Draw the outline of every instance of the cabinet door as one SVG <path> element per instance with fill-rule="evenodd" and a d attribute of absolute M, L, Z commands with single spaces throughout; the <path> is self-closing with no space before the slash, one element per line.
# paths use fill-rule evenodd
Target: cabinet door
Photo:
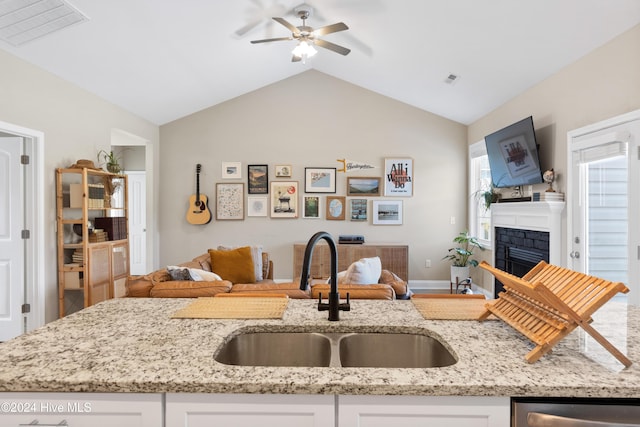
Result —
<path fill-rule="evenodd" d="M 339 427 L 414 427 L 435 426 L 458 427 L 504 427 L 510 425 L 510 405 L 508 397 L 442 397 L 420 396 L 338 396 Z"/>
<path fill-rule="evenodd" d="M 129 269 L 128 243 L 119 243 L 113 245 L 112 250 L 112 272 L 114 280 L 128 276 Z"/>
<path fill-rule="evenodd" d="M 0 427 L 24 425 L 57 425 L 73 427 L 79 426 L 104 427 L 155 427 L 162 426 L 163 419 L 162 396 L 158 394 L 141 394 L 111 393 L 107 394 L 93 393 L 0 393 L 1 406 L 0 411 Z"/>
<path fill-rule="evenodd" d="M 245 427 L 335 427 L 334 396 L 316 395 L 238 395 L 216 394 L 167 394 L 166 401 L 166 427 L 201 427 L 222 426 Z"/>
<path fill-rule="evenodd" d="M 85 286 L 85 291 L 89 292 L 86 306 L 92 305 L 110 298 L 111 274 L 111 253 L 111 245 L 106 245 L 92 246 L 88 247 L 88 259 L 89 279 Z"/>
<path fill-rule="evenodd" d="M 328 245 L 324 244 L 317 244 L 314 249 L 311 260 L 310 271 L 310 279 L 317 279 L 328 278 L 330 275 L 330 253 Z M 294 257 L 293 280 L 301 276 L 306 246 L 305 244 L 294 244 Z"/>

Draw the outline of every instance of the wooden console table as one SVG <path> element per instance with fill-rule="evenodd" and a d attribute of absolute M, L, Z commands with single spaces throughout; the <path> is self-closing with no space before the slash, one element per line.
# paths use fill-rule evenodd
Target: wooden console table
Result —
<path fill-rule="evenodd" d="M 350 264 L 362 258 L 374 257 L 376 256 L 380 257 L 382 268 L 390 271 L 394 273 L 407 283 L 408 281 L 408 246 L 397 244 L 368 244 L 337 244 L 338 254 L 338 272 L 346 270 Z M 311 278 L 315 279 L 326 278 L 330 277 L 330 254 L 328 245 L 324 243 L 319 243 L 314 249 L 311 262 L 310 273 Z M 294 248 L 293 277 L 298 278 L 301 274 L 306 246 L 306 243 L 295 243 Z"/>

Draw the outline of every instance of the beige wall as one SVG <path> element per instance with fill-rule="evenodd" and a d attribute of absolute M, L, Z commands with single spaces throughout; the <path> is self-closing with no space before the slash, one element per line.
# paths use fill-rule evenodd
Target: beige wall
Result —
<path fill-rule="evenodd" d="M 420 110 L 315 71 L 308 71 L 165 125 L 161 126 L 160 193 L 161 265 L 183 261 L 220 244 L 231 245 L 262 244 L 275 258 L 275 279 L 292 278 L 293 242 L 305 242 L 317 231 L 327 231 L 336 237 L 341 234 L 363 234 L 368 242 L 399 242 L 410 246 L 410 279 L 448 279 L 448 263 L 440 261 L 454 236 L 466 226 L 466 177 L 466 126 Z M 213 221 L 206 225 L 189 225 L 185 219 L 188 198 L 194 191 L 195 164 L 202 163 L 201 190 L 215 204 L 215 183 L 221 182 L 221 161 L 242 161 L 242 182 L 246 182 L 247 164 L 269 164 L 270 181 L 274 179 L 274 164 L 289 164 L 293 165 L 293 179 L 304 189 L 304 167 L 338 167 L 337 159 L 347 158 L 376 165 L 377 169 L 356 173 L 363 176 L 382 176 L 384 157 L 407 156 L 414 158 L 415 173 L 414 196 L 403 200 L 404 226 L 375 226 L 370 223 L 301 219 L 246 218 L 242 221 Z M 339 173 L 337 179 L 337 195 L 346 195 L 345 173 Z M 425 269 L 425 259 L 431 259 L 433 268 Z M 457 217 L 457 225 L 450 225 L 451 216 Z"/>
<path fill-rule="evenodd" d="M 567 167 L 567 132 L 584 126 L 640 108 L 640 24 L 607 44 L 589 54 L 470 125 L 468 129 L 468 143 L 478 142 L 486 135 L 526 116 L 533 115 L 538 141 L 541 146 L 541 162 L 544 169 L 554 168 L 558 175 L 558 180 L 554 186 L 558 191 L 564 191 L 566 187 L 565 179 Z M 563 234 L 563 254 L 566 253 L 566 240 Z M 562 227 L 566 229 L 566 209 Z M 485 258 L 491 259 L 491 253 L 484 253 Z M 489 278 L 485 275 L 484 280 L 488 283 Z"/>
<path fill-rule="evenodd" d="M 42 132 L 45 139 L 44 150 L 45 202 L 44 211 L 46 235 L 45 240 L 45 278 L 46 318 L 48 322 L 58 317 L 57 292 L 55 222 L 55 168 L 69 166 L 81 157 L 96 161 L 97 152 L 101 149 L 108 149 L 110 145 L 111 131 L 115 128 L 123 130 L 157 144 L 159 132 L 158 127 L 79 88 L 43 70 L 33 66 L 0 49 L 0 121 Z"/>

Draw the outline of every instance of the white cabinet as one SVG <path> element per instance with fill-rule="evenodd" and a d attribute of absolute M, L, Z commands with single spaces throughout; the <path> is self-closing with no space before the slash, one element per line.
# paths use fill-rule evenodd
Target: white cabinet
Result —
<path fill-rule="evenodd" d="M 21 425 L 57 425 L 73 427 L 159 427 L 163 425 L 162 394 L 88 393 L 0 393 L 0 427 L 15 427 Z"/>
<path fill-rule="evenodd" d="M 166 394 L 166 427 L 201 427 L 222 426 L 245 427 L 335 427 L 335 397 L 331 395 L 254 395 L 240 394 L 236 395 L 224 394 Z"/>
<path fill-rule="evenodd" d="M 510 423 L 510 401 L 508 397 L 443 397 L 415 396 L 363 396 L 248 394 L 166 394 L 164 401 L 161 394 L 108 393 L 0 393 L 0 427 L 13 427 L 21 425 L 56 425 L 72 427 L 201 427 L 222 426 L 245 427 L 385 427 L 441 427 L 507 427 Z"/>
<path fill-rule="evenodd" d="M 422 427 L 426 426 L 441 427 L 505 427 L 510 425 L 510 401 L 508 397 L 453 397 L 411 396 L 339 396 L 339 427 Z"/>

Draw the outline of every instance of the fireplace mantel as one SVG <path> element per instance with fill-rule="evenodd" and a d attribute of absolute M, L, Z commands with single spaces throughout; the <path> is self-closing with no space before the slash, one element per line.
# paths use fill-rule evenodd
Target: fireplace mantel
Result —
<path fill-rule="evenodd" d="M 542 201 L 538 202 L 526 202 L 496 203 L 491 205 L 492 226 L 493 228 L 492 233 L 495 253 L 495 227 L 499 227 L 541 231 L 545 231 L 549 233 L 549 260 L 551 264 L 562 265 L 561 248 L 562 231 L 561 226 L 561 217 L 565 204 L 563 201 Z"/>

